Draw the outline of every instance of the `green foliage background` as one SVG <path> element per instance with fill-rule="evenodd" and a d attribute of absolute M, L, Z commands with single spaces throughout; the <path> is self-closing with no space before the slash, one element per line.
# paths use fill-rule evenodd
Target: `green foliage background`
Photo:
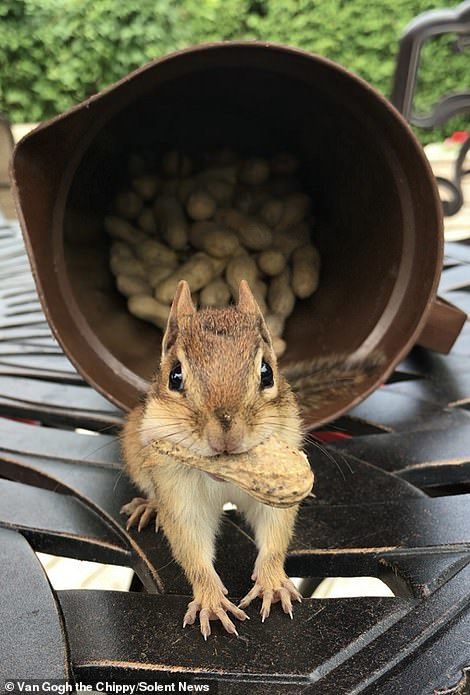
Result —
<path fill-rule="evenodd" d="M 0 0 L 0 110 L 5 112 L 13 122 L 32 122 L 48 118 L 91 95 L 152 58 L 182 47 L 201 42 L 242 38 L 275 41 L 297 46 L 333 59 L 362 76 L 385 94 L 389 96 L 399 38 L 404 27 L 415 15 L 426 10 L 455 5 L 454 0 L 282 0 Z M 443 93 L 469 87 L 468 54 L 451 54 L 451 36 L 432 43 L 424 52 L 417 104 L 421 109 L 436 101 Z M 456 119 L 439 132 L 419 134 L 425 142 L 468 125 L 468 120 Z"/>

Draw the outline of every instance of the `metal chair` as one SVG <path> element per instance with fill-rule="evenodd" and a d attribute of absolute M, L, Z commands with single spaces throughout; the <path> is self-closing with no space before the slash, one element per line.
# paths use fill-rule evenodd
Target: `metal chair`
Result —
<path fill-rule="evenodd" d="M 413 106 L 423 44 L 428 40 L 439 35 L 451 32 L 457 34 L 458 38 L 454 45 L 455 51 L 461 52 L 470 46 L 470 0 L 466 0 L 454 9 L 436 10 L 425 12 L 411 21 L 405 29 L 400 42 L 391 99 L 394 105 L 410 123 L 418 127 L 429 129 L 442 125 L 454 116 L 465 112 L 470 114 L 470 90 L 445 95 L 435 104 L 430 112 L 425 114 L 414 113 Z M 437 182 L 449 191 L 452 199 L 443 201 L 444 215 L 449 216 L 456 214 L 463 205 L 462 178 L 470 172 L 464 169 L 465 158 L 470 148 L 470 137 L 462 145 L 455 164 L 452 181 L 438 176 Z"/>

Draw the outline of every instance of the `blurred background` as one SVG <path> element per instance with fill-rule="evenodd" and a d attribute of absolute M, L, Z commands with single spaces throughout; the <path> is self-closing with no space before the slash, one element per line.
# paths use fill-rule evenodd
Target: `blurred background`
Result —
<path fill-rule="evenodd" d="M 389 97 L 400 33 L 413 17 L 426 10 L 455 6 L 456 2 L 451 0 L 271 0 L 3 0 L 0 4 L 0 112 L 4 112 L 12 123 L 33 123 L 49 118 L 98 91 L 149 60 L 180 48 L 201 42 L 240 39 L 280 42 L 303 48 L 335 60 L 367 80 Z M 468 56 L 458 51 L 453 35 L 445 35 L 425 45 L 415 106 L 418 111 L 432 105 L 445 93 L 469 86 Z M 454 132 L 468 128 L 468 118 L 455 118 L 438 131 L 418 133 L 422 143 L 441 140 Z"/>

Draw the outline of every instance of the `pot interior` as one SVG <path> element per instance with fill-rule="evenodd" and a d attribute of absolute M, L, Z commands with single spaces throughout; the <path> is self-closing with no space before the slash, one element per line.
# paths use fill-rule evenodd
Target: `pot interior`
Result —
<path fill-rule="evenodd" d="M 298 302 L 283 334 L 288 346 L 280 364 L 335 353 L 349 353 L 378 346 L 386 353 L 388 368 L 421 314 L 429 292 L 424 279 L 435 261 L 435 254 L 417 261 L 418 240 L 425 233 L 410 196 L 409 161 L 414 145 L 399 159 L 395 144 L 406 132 L 400 123 L 401 134 L 394 133 L 393 115 L 388 112 L 380 123 L 381 107 L 376 96 L 347 76 L 334 83 L 335 71 L 312 61 L 307 79 L 293 71 L 259 67 L 211 66 L 191 71 L 187 59 L 185 69 L 165 79 L 140 80 L 123 106 L 103 120 L 92 136 L 74 173 L 67 196 L 64 215 L 64 255 L 68 279 L 77 306 L 104 356 L 110 354 L 134 383 L 143 388 L 158 364 L 162 331 L 127 314 L 126 301 L 117 291 L 108 266 L 109 240 L 103 229 L 103 218 L 109 212 L 115 193 L 127 183 L 129 154 L 149 150 L 157 155 L 176 148 L 195 157 L 214 148 L 228 146 L 249 156 L 291 151 L 300 157 L 302 186 L 314 201 L 315 228 L 313 240 L 321 252 L 322 268 L 319 290 L 309 299 Z M 320 414 L 322 420 L 346 405 L 344 400 L 328 403 Z M 414 306 L 404 306 L 403 299 L 407 291 L 423 295 Z M 360 394 L 359 390 L 348 399 L 350 403 Z M 363 393 L 371 384 L 360 386 Z"/>

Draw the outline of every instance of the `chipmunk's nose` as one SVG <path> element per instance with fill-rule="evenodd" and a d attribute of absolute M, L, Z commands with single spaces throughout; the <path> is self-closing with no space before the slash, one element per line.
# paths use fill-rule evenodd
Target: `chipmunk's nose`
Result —
<path fill-rule="evenodd" d="M 239 450 L 243 442 L 244 430 L 242 423 L 227 410 L 222 408 L 214 411 L 214 417 L 208 423 L 206 432 L 209 444 L 214 451 L 218 453 L 233 453 Z"/>
<path fill-rule="evenodd" d="M 232 415 L 227 411 L 223 409 L 218 409 L 215 411 L 215 415 L 221 426 L 226 433 L 230 428 L 232 423 Z"/>

